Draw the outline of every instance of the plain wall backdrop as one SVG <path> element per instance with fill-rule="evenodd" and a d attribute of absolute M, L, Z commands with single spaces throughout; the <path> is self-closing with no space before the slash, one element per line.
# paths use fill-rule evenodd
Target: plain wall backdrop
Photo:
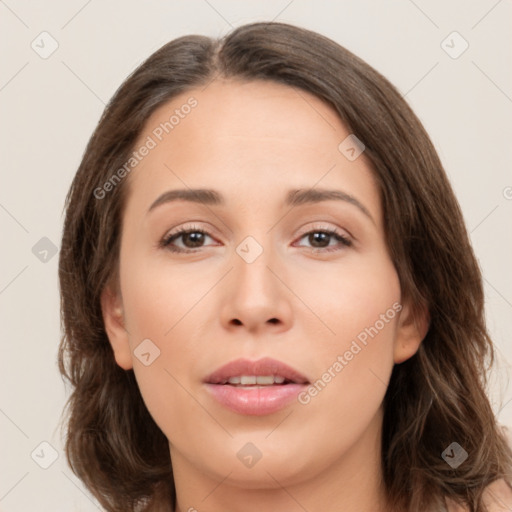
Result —
<path fill-rule="evenodd" d="M 0 285 L 0 305 L 2 342 L 0 402 L 0 511 L 93 511 L 99 509 L 66 464 L 59 427 L 60 417 L 67 395 L 56 365 L 60 328 L 57 272 L 64 199 L 88 140 L 109 98 L 132 70 L 151 53 L 173 38 L 193 33 L 219 37 L 234 27 L 253 21 L 282 21 L 309 28 L 333 39 L 367 61 L 398 87 L 427 129 L 439 153 L 461 205 L 484 276 L 488 325 L 497 347 L 498 359 L 489 394 L 500 422 L 512 426 L 512 393 L 508 384 L 512 354 L 512 65 L 511 0 L 389 0 L 352 0 L 342 1 L 280 0 L 264 1 L 204 0 L 179 1 L 63 0 L 45 2 L 0 0 L 0 32 L 2 40 L 2 64 L 0 72 L 1 156 L 0 222 L 2 238 Z"/>

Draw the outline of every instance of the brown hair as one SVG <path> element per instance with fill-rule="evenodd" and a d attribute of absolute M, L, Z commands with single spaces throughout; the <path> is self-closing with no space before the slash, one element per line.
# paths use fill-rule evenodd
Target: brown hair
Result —
<path fill-rule="evenodd" d="M 101 200 L 93 194 L 127 161 L 150 114 L 178 94 L 206 84 L 217 77 L 245 80 L 272 80 L 316 95 L 333 106 L 348 130 L 364 142 L 381 194 L 387 243 L 400 280 L 403 297 L 418 308 L 428 308 L 431 326 L 417 353 L 404 363 L 395 365 L 384 401 L 382 468 L 392 510 L 416 511 L 445 510 L 445 497 L 467 506 L 471 512 L 485 511 L 481 495 L 488 484 L 511 475 L 512 453 L 498 427 L 486 394 L 487 372 L 494 360 L 493 346 L 485 327 L 483 290 L 481 275 L 466 232 L 461 211 L 434 148 L 420 122 L 398 92 L 382 75 L 340 45 L 312 31 L 273 21 L 243 25 L 218 41 L 198 34 L 177 38 L 156 51 L 127 78 L 108 104 L 88 144 L 66 199 L 66 212 L 59 266 L 63 334 L 59 351 L 59 368 L 74 387 L 68 403 L 66 453 L 72 469 L 108 511 L 149 510 L 156 502 L 175 507 L 175 490 L 167 440 L 144 405 L 132 371 L 125 371 L 116 364 L 104 326 L 100 304 L 101 291 L 116 277 L 123 210 L 127 194 L 126 180 L 120 182 Z M 454 470 L 440 454 L 455 440 L 466 450 L 470 458 Z"/>

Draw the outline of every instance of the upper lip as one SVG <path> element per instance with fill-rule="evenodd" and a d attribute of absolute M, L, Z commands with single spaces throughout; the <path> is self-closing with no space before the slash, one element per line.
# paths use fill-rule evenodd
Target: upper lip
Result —
<path fill-rule="evenodd" d="M 247 359 L 237 359 L 232 361 L 217 369 L 203 381 L 211 384 L 218 384 L 225 383 L 231 377 L 246 375 L 247 376 L 280 376 L 291 382 L 305 384 L 309 383 L 306 377 L 293 368 L 275 359 L 266 357 L 255 361 Z"/>

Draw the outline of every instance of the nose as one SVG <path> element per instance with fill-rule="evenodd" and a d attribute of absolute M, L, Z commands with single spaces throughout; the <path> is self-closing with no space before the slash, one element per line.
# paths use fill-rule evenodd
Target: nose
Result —
<path fill-rule="evenodd" d="M 274 333 L 283 332 L 291 327 L 292 321 L 292 306 L 291 302 L 293 295 L 284 283 L 286 283 L 286 273 L 275 254 L 268 248 L 263 248 L 263 252 L 253 261 L 249 262 L 235 252 L 233 256 L 234 268 L 229 274 L 225 287 L 224 300 L 221 315 L 222 324 L 227 330 L 244 329 L 253 334 L 266 331 Z"/>

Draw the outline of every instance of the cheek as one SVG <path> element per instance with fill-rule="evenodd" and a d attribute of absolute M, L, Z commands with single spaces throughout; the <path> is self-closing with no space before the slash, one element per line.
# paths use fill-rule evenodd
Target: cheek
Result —
<path fill-rule="evenodd" d="M 321 340 L 312 347 L 315 353 L 316 372 L 314 384 L 302 398 L 302 403 L 317 408 L 319 414 L 330 416 L 333 421 L 341 420 L 354 426 L 354 435 L 360 426 L 368 422 L 377 411 L 384 397 L 394 363 L 393 350 L 400 305 L 400 287 L 398 277 L 392 263 L 386 259 L 380 258 L 357 265 L 341 267 L 338 273 L 334 272 L 327 276 L 316 275 L 310 280 L 321 293 L 309 293 L 305 286 L 302 293 L 310 299 L 311 308 L 329 329 L 323 329 Z M 357 409 L 359 415 L 346 414 Z"/>
<path fill-rule="evenodd" d="M 193 271 L 180 269 L 154 263 L 150 265 L 145 261 L 140 261 L 140 264 L 131 264 L 126 270 L 122 279 L 123 286 L 122 290 L 124 307 L 128 331 L 147 337 L 153 336 L 157 339 L 167 339 L 168 335 L 180 321 L 200 300 L 214 282 L 212 278 Z"/>
<path fill-rule="evenodd" d="M 315 322 L 321 331 L 322 347 L 326 347 L 326 351 L 340 351 L 361 333 L 363 339 L 365 330 L 378 322 L 379 331 L 383 328 L 381 317 L 391 308 L 390 312 L 384 319 L 386 327 L 396 316 L 392 305 L 400 303 L 401 294 L 398 276 L 391 261 L 379 253 L 368 257 L 353 257 L 330 267 L 327 271 L 319 265 L 308 268 L 307 272 L 293 277 L 292 286 L 296 295 L 302 299 L 309 309 L 304 309 L 304 314 L 294 316 L 296 323 L 307 332 L 307 327 L 302 323 L 307 319 L 308 324 Z M 391 341 L 393 337 L 389 328 L 382 337 Z M 303 304 L 297 303 L 301 310 Z M 308 276 L 307 280 L 303 278 L 304 274 Z"/>
<path fill-rule="evenodd" d="M 190 341 L 190 333 L 198 328 L 197 316 L 202 310 L 201 299 L 212 285 L 208 280 L 208 276 L 199 277 L 196 272 L 185 272 L 154 264 L 149 265 L 143 261 L 134 258 L 124 266 L 121 278 L 124 311 L 133 359 L 133 368 L 140 391 L 147 407 L 159 427 L 171 439 L 187 431 L 190 426 L 187 422 L 188 415 L 193 415 L 195 403 L 188 393 L 190 386 L 188 373 L 194 371 L 197 352 L 201 353 L 202 348 Z M 198 418 L 204 416 L 204 411 L 198 409 L 197 414 Z M 176 414 L 176 411 L 188 411 L 187 414 Z"/>

